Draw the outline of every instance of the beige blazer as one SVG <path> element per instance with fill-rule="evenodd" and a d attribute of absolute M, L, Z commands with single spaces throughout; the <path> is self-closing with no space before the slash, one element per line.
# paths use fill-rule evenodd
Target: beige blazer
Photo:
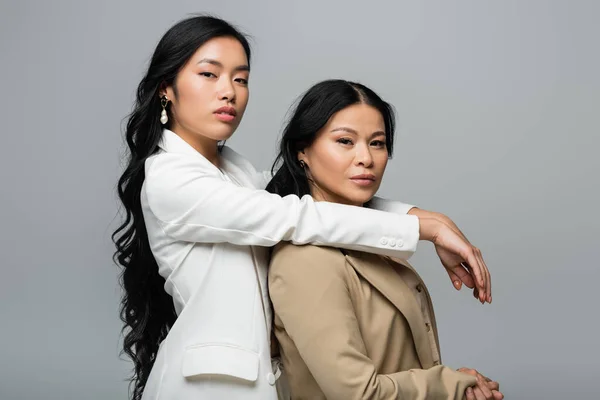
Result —
<path fill-rule="evenodd" d="M 475 378 L 441 365 L 436 325 L 430 297 L 421 279 L 408 263 L 359 252 L 310 245 L 298 246 L 282 242 L 274 249 L 269 274 L 269 288 L 274 310 L 275 334 L 279 342 L 282 361 L 293 399 L 415 399 L 463 399 L 466 388 L 475 385 Z"/>

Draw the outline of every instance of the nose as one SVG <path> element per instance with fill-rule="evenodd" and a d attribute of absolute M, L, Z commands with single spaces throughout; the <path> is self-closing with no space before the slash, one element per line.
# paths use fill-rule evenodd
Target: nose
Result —
<path fill-rule="evenodd" d="M 371 167 L 373 164 L 373 158 L 369 146 L 365 144 L 360 144 L 355 147 L 356 149 L 355 161 L 357 165 L 361 165 L 365 167 Z"/>
<path fill-rule="evenodd" d="M 220 100 L 224 100 L 232 103 L 235 102 L 235 90 L 233 85 L 229 78 L 225 76 L 222 76 L 218 84 L 217 91 L 217 95 Z"/>

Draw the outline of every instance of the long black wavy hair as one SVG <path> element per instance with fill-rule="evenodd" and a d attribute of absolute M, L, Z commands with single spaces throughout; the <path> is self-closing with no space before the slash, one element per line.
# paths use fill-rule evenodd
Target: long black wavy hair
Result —
<path fill-rule="evenodd" d="M 395 113 L 393 107 L 382 99 L 371 89 L 359 83 L 344 80 L 332 79 L 317 83 L 302 95 L 291 115 L 281 137 L 279 152 L 272 167 L 273 177 L 266 188 L 267 191 L 284 196 L 291 194 L 301 197 L 310 193 L 310 182 L 305 169 L 298 161 L 298 153 L 312 144 L 318 133 L 328 122 L 333 115 L 349 106 L 360 103 L 370 105 L 380 112 L 384 121 L 388 156 L 391 157 L 393 152 L 393 142 L 395 131 Z"/>
<path fill-rule="evenodd" d="M 123 351 L 134 361 L 134 372 L 130 379 L 132 400 L 140 399 L 155 359 L 160 342 L 164 339 L 176 318 L 172 299 L 164 290 L 164 279 L 158 274 L 158 266 L 152 254 L 142 212 L 140 196 L 145 176 L 144 165 L 147 158 L 156 153 L 163 127 L 160 122 L 161 105 L 158 91 L 165 86 L 175 85 L 176 76 L 201 45 L 214 38 L 231 36 L 241 42 L 250 64 L 251 52 L 247 37 L 236 28 L 222 19 L 207 15 L 198 15 L 183 20 L 171 27 L 160 40 L 153 54 L 147 72 L 138 86 L 134 108 L 128 118 L 125 135 L 128 148 L 128 160 L 126 168 L 118 181 L 118 195 L 124 210 L 124 221 L 111 236 L 116 248 L 113 259 L 123 268 L 119 278 L 123 289 L 120 312 L 121 319 L 124 323 L 123 331 L 124 335 Z"/>

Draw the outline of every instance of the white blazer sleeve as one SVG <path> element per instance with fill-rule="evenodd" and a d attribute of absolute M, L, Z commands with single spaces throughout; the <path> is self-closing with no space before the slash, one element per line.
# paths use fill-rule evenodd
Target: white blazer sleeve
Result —
<path fill-rule="evenodd" d="M 272 178 L 273 176 L 270 169 L 266 171 L 254 171 L 254 180 L 256 187 L 262 189 L 266 188 L 266 187 Z"/>
<path fill-rule="evenodd" d="M 158 221 L 165 234 L 176 240 L 206 243 L 226 242 L 238 245 L 250 245 L 271 246 L 283 240 L 299 244 L 309 243 L 365 251 L 408 260 L 416 249 L 419 238 L 419 218 L 412 215 L 401 215 L 363 208 L 326 202 L 316 202 L 308 195 L 301 199 L 293 195 L 282 197 L 262 190 L 245 188 L 224 180 L 216 169 L 209 169 L 197 163 L 193 157 L 176 154 L 163 153 L 147 161 L 144 190 L 150 210 Z"/>
<path fill-rule="evenodd" d="M 411 209 L 416 206 L 404 203 L 398 201 L 390 200 L 382 198 L 375 196 L 369 201 L 368 207 L 377 210 L 383 211 L 390 212 L 402 215 L 407 214 Z"/>
<path fill-rule="evenodd" d="M 386 199 L 374 196 L 366 206 L 372 209 L 400 214 L 400 215 L 407 214 L 409 210 L 416 206 L 398 201 Z M 273 177 L 270 170 L 266 171 L 252 171 L 254 184 L 258 188 L 264 189 Z"/>

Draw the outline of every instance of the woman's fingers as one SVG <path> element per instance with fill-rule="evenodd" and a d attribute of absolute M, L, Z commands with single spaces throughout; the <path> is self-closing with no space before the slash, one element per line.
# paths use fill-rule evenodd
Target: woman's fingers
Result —
<path fill-rule="evenodd" d="M 476 400 L 491 400 L 494 398 L 486 396 L 482 391 L 480 386 L 475 386 L 474 388 L 473 386 L 473 391 Z M 490 395 L 491 397 L 491 392 Z"/>
<path fill-rule="evenodd" d="M 499 389 L 499 383 L 494 381 L 489 380 L 489 377 L 487 383 L 489 389 L 498 391 Z"/>
<path fill-rule="evenodd" d="M 458 289 L 464 285 L 472 289 L 475 285 L 474 278 L 469 270 L 464 267 L 461 264 L 453 266 L 449 266 L 445 268 L 450 278 L 453 282 L 453 285 Z M 455 284 L 457 279 L 460 285 Z"/>
<path fill-rule="evenodd" d="M 466 395 L 466 399 L 469 400 L 476 400 L 473 390 L 470 386 L 469 388 L 467 388 L 465 393 Z"/>
<path fill-rule="evenodd" d="M 486 281 L 487 275 L 485 278 L 483 269 L 474 253 L 471 247 L 464 258 L 465 258 L 468 265 L 471 269 L 471 271 L 475 278 L 476 284 L 479 294 L 479 300 L 482 301 L 486 292 L 486 287 L 487 283 Z"/>
<path fill-rule="evenodd" d="M 479 260 L 481 265 L 487 276 L 487 289 L 485 301 L 486 301 L 491 304 L 492 294 L 492 289 L 491 274 L 484 260 L 480 250 L 476 248 L 475 253 L 476 255 Z"/>
<path fill-rule="evenodd" d="M 499 390 L 499 383 L 491 380 L 477 371 L 478 370 L 463 367 L 458 369 L 459 372 L 466 373 L 476 377 L 476 386 L 467 388 L 465 395 L 467 400 L 471 399 L 476 400 L 484 399 L 485 400 L 503 400 L 504 396 Z"/>
<path fill-rule="evenodd" d="M 467 263 L 474 275 L 480 274 L 483 280 L 483 284 L 477 286 L 478 299 L 482 304 L 487 301 L 490 302 L 491 292 L 491 276 L 487 267 L 484 262 L 479 249 L 474 247 L 471 249 L 472 255 L 472 259 L 476 261 Z"/>
<path fill-rule="evenodd" d="M 491 400 L 493 399 L 493 395 L 487 384 L 487 380 L 480 374 L 478 372 L 476 376 L 478 388 L 479 389 L 486 400 Z"/>
<path fill-rule="evenodd" d="M 462 278 L 460 277 L 451 270 L 447 268 L 446 269 L 446 270 L 452 283 L 456 290 L 460 290 L 462 286 Z"/>

